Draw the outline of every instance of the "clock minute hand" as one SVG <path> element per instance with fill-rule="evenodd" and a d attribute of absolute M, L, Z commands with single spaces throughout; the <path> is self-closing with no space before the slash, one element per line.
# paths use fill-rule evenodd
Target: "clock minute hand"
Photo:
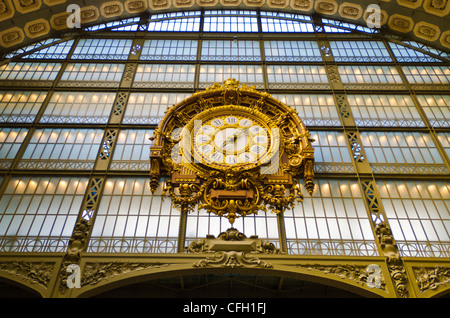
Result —
<path fill-rule="evenodd" d="M 248 131 L 248 128 L 247 128 L 243 130 L 242 129 L 235 132 L 224 141 L 222 145 L 222 148 L 226 146 L 229 142 L 230 140 L 235 139 L 236 139 Z"/>

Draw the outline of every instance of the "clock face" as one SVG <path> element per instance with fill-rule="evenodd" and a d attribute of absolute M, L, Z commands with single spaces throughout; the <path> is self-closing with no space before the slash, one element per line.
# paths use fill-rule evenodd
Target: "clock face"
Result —
<path fill-rule="evenodd" d="M 273 148 L 277 146 L 277 142 L 273 136 L 273 127 L 270 126 L 267 119 L 261 117 L 250 111 L 230 111 L 225 108 L 220 111 L 212 112 L 207 116 L 202 116 L 201 120 L 197 120 L 191 134 L 194 158 L 198 162 L 211 166 L 222 168 L 233 166 L 242 165 L 249 166 L 261 164 L 273 153 Z"/>

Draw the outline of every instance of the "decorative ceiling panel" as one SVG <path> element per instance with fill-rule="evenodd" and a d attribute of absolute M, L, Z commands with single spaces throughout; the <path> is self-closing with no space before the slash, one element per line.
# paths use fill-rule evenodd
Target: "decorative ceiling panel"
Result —
<path fill-rule="evenodd" d="M 0 0 L 0 51 L 10 51 L 50 36 L 56 36 L 62 32 L 72 31 L 67 26 L 66 20 L 73 11 L 68 10 L 69 5 L 78 4 L 81 8 L 81 25 L 91 25 L 119 19 L 137 16 L 145 12 L 152 14 L 171 11 L 207 9 L 259 9 L 263 10 L 317 15 L 332 19 L 366 26 L 371 15 L 373 5 L 378 5 L 381 9 L 381 26 L 388 31 L 404 39 L 413 40 L 445 51 L 450 52 L 450 0 L 352 0 L 217 0 L 115 0 L 111 1 L 91 0 L 76 1 L 58 0 Z"/>

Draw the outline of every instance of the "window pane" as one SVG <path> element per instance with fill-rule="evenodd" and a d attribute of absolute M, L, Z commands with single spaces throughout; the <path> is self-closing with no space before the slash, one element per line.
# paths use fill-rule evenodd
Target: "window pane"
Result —
<path fill-rule="evenodd" d="M 200 29 L 200 17 L 195 16 L 199 16 L 200 12 L 196 11 L 197 12 L 180 12 L 152 15 L 149 22 L 148 27 L 148 32 L 198 32 Z"/>
<path fill-rule="evenodd" d="M 52 96 L 50 101 L 41 119 L 41 123 L 74 123 L 97 124 L 103 124 L 107 123 L 115 97 L 115 93 L 102 93 L 98 92 L 94 93 L 88 92 L 55 92 Z"/>
<path fill-rule="evenodd" d="M 370 224 L 367 220 L 367 216 L 358 183 L 354 181 L 338 179 L 317 179 L 315 189 L 312 196 L 305 196 L 304 200 L 292 209 L 285 211 L 286 236 L 288 241 L 288 250 L 289 254 L 312 255 L 350 255 L 354 256 L 361 255 L 372 256 L 378 254 Z"/>
<path fill-rule="evenodd" d="M 260 45 L 258 41 L 249 41 L 237 40 L 233 41 L 211 40 L 205 40 L 202 42 L 201 59 L 204 61 L 234 61 L 238 62 L 245 61 L 261 61 Z"/>
<path fill-rule="evenodd" d="M 377 184 L 385 211 L 391 225 L 393 226 L 393 235 L 398 245 L 401 256 L 422 257 L 449 257 L 448 250 L 446 245 L 450 239 L 450 232 L 449 187 L 447 183 L 442 181 L 423 181 L 417 180 L 413 181 L 391 180 L 386 181 L 378 181 Z"/>
<path fill-rule="evenodd" d="M 5 212 L 0 218 L 0 235 L 4 240 L 1 246 L 2 252 L 66 252 L 68 243 L 73 231 L 87 184 L 87 178 L 75 177 L 13 177 L 9 183 L 0 201 L 0 209 Z"/>
<path fill-rule="evenodd" d="M 49 128 L 47 129 L 37 129 L 29 143 L 18 166 L 19 169 L 74 169 L 89 170 L 93 168 L 103 136 L 103 129 L 65 129 Z"/>
<path fill-rule="evenodd" d="M 120 130 L 120 132 L 116 144 L 112 160 L 110 169 L 115 170 L 150 170 L 150 142 L 149 138 L 153 136 L 153 130 L 151 129 L 144 130 L 132 129 Z"/>
<path fill-rule="evenodd" d="M 263 88 L 264 84 L 262 66 L 258 65 L 201 65 L 200 68 L 199 82 L 199 86 L 205 88 L 210 86 L 216 83 L 222 83 L 229 78 L 233 78 L 249 86 L 256 86 L 256 88 Z"/>
<path fill-rule="evenodd" d="M 374 172 L 381 173 L 411 173 L 434 174 L 447 173 L 446 167 L 429 134 L 416 132 L 360 132 L 361 139 L 366 152 L 367 158 Z"/>
<path fill-rule="evenodd" d="M 179 224 L 179 211 L 172 207 L 169 200 L 161 201 L 161 188 L 152 195 L 148 186 L 149 178 L 111 178 L 106 181 L 103 197 L 97 212 L 97 218 L 93 228 L 88 248 L 88 252 L 129 253 L 176 253 L 176 248 Z"/>
<path fill-rule="evenodd" d="M 195 61 L 197 57 L 197 52 L 198 40 L 167 40 L 153 39 L 151 40 L 146 40 L 142 49 L 140 60 L 166 60 L 189 61 Z"/>
<path fill-rule="evenodd" d="M 391 46 L 392 51 L 398 62 L 440 62 L 440 60 L 431 56 L 427 54 L 400 44 L 393 43 L 389 43 L 390 48 Z"/>
<path fill-rule="evenodd" d="M 78 44 L 74 51 L 71 58 L 74 59 L 105 59 L 124 60 L 128 59 L 128 56 L 131 50 L 132 40 L 118 39 L 81 39 Z"/>
<path fill-rule="evenodd" d="M 384 83 L 401 84 L 403 83 L 400 75 L 395 67 L 391 66 L 338 66 L 338 68 L 342 82 L 351 84 L 360 83 L 377 83 L 381 84 Z"/>
<path fill-rule="evenodd" d="M 348 94 L 347 97 L 355 121 L 358 126 L 393 127 L 408 127 L 425 126 L 417 109 L 411 97 L 407 95 L 381 95 L 375 94 L 365 95 L 352 95 Z"/>
<path fill-rule="evenodd" d="M 403 71 L 409 83 L 414 84 L 450 84 L 450 67 L 440 66 L 435 66 L 431 67 L 427 66 L 402 66 Z"/>
<path fill-rule="evenodd" d="M 295 109 L 303 122 L 307 126 L 341 126 L 341 124 L 333 96 L 326 94 L 272 94 L 272 97 Z"/>
<path fill-rule="evenodd" d="M 322 61 L 321 54 L 318 45 L 316 41 L 264 41 L 264 47 L 265 51 L 266 61 L 281 62 L 291 62 Z"/>
<path fill-rule="evenodd" d="M 10 167 L 20 148 L 22 143 L 24 140 L 28 132 L 28 129 L 12 128 L 0 128 L 0 169 L 6 169 Z"/>
<path fill-rule="evenodd" d="M 318 89 L 322 88 L 324 89 L 329 87 L 327 73 L 326 75 L 326 70 L 323 66 L 307 65 L 267 65 L 267 69 L 269 88 L 276 89 L 291 89 L 314 88 Z"/>
<path fill-rule="evenodd" d="M 55 63 L 31 63 L 15 62 L 11 62 L 11 63 L 0 66 L 0 80 L 32 80 L 47 81 L 51 81 L 55 80 L 61 67 L 61 64 Z M 40 83 L 43 85 L 45 83 Z"/>
<path fill-rule="evenodd" d="M 166 87 L 181 88 L 192 88 L 194 84 L 195 69 L 195 65 L 179 64 L 153 64 L 145 65 L 143 64 L 138 66 L 134 80 L 133 87 L 142 88 L 162 88 Z"/>
<path fill-rule="evenodd" d="M 0 122 L 17 123 L 32 123 L 34 120 L 39 110 L 47 95 L 47 92 L 32 91 L 0 91 Z"/>
<path fill-rule="evenodd" d="M 418 100 L 433 127 L 443 127 L 445 128 L 450 126 L 450 95 L 417 95 Z"/>
<path fill-rule="evenodd" d="M 187 93 L 131 93 L 128 102 L 124 116 L 123 123 L 128 124 L 158 124 L 163 117 L 168 107 L 175 105 L 191 95 Z"/>
<path fill-rule="evenodd" d="M 257 18 L 250 15 L 254 15 L 254 12 L 246 11 L 227 11 L 216 10 L 212 11 L 206 11 L 205 13 L 204 24 L 203 28 L 204 32 L 257 32 L 258 30 Z"/>
<path fill-rule="evenodd" d="M 335 61 L 340 62 L 391 62 L 392 60 L 383 42 L 379 41 L 330 41 L 330 47 L 332 51 L 333 55 Z"/>
<path fill-rule="evenodd" d="M 67 66 L 61 78 L 59 85 L 64 87 L 79 86 L 83 87 L 87 86 L 92 87 L 117 87 L 120 83 L 125 66 L 124 64 L 100 63 L 69 63 Z"/>
<path fill-rule="evenodd" d="M 351 172 L 354 170 L 352 162 L 344 133 L 335 131 L 310 131 L 311 137 L 315 141 L 311 144 L 315 149 L 314 155 L 315 157 L 315 163 L 314 168 L 316 172 Z"/>

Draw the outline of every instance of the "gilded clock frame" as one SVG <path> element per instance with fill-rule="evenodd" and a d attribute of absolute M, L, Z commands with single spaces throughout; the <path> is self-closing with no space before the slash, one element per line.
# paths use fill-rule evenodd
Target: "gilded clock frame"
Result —
<path fill-rule="evenodd" d="M 225 105 L 205 110 L 193 118 L 191 120 L 185 127 L 183 138 L 190 143 L 190 151 L 183 151 L 183 158 L 185 163 L 192 169 L 201 173 L 205 173 L 212 168 L 224 171 L 230 168 L 232 165 L 209 163 L 204 163 L 204 158 L 198 151 L 194 143 L 194 133 L 196 121 L 203 121 L 205 119 L 215 115 L 220 116 L 232 114 L 238 116 L 248 116 L 256 118 L 267 126 L 267 134 L 269 135 L 270 147 L 264 155 L 256 160 L 257 161 L 238 165 L 245 170 L 253 169 L 262 165 L 271 160 L 279 160 L 273 156 L 279 155 L 282 136 L 278 133 L 278 126 L 274 124 L 268 116 L 257 110 L 235 105 Z"/>

